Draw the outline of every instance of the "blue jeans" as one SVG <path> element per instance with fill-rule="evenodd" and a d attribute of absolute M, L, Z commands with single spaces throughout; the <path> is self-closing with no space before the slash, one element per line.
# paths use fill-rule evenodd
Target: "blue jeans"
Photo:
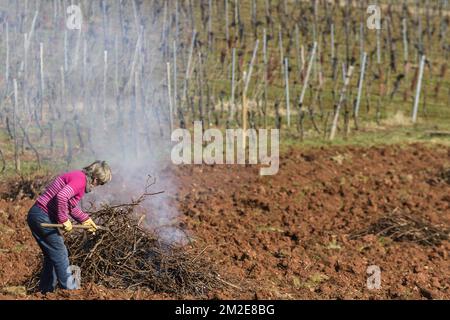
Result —
<path fill-rule="evenodd" d="M 27 221 L 33 235 L 41 249 L 44 255 L 43 266 L 40 278 L 39 290 L 43 293 L 52 292 L 54 291 L 58 282 L 63 289 L 78 289 L 74 287 L 72 273 L 69 266 L 68 252 L 63 239 L 57 228 L 45 228 L 41 226 L 41 223 L 53 223 L 48 216 L 42 209 L 35 205 L 30 210 L 28 214 Z"/>

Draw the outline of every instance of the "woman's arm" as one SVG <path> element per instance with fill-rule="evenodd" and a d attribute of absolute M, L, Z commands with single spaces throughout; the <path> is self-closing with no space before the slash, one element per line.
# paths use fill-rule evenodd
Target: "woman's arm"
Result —
<path fill-rule="evenodd" d="M 74 171 L 65 174 L 62 176 L 66 184 L 63 189 L 61 189 L 57 195 L 58 205 L 58 220 L 61 224 L 63 221 L 67 221 L 70 215 L 75 221 L 82 223 L 89 219 L 89 215 L 83 212 L 79 206 L 79 202 L 80 198 L 84 195 L 84 190 L 86 186 L 86 177 L 84 173 L 80 171 Z"/>
<path fill-rule="evenodd" d="M 73 189 L 68 183 L 57 195 L 58 210 L 57 217 L 58 223 L 63 223 L 67 221 L 70 215 L 73 219 L 80 223 L 82 223 L 89 219 L 89 215 L 83 211 L 79 206 L 73 199 L 74 193 Z"/>
<path fill-rule="evenodd" d="M 86 221 L 90 218 L 88 214 L 83 211 L 79 206 L 80 205 L 77 205 L 71 209 L 70 213 L 71 217 L 79 223 L 82 223 Z"/>
<path fill-rule="evenodd" d="M 62 223 L 66 222 L 69 218 L 69 200 L 74 196 L 74 192 L 71 186 L 67 184 L 67 185 L 62 188 L 58 193 L 56 196 L 57 202 L 57 215 L 56 215 L 58 223 Z"/>

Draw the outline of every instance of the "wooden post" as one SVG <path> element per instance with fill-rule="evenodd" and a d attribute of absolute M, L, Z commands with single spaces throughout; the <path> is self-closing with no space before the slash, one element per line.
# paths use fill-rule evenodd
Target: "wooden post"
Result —
<path fill-rule="evenodd" d="M 230 40 L 229 36 L 229 22 L 228 9 L 229 3 L 228 5 L 228 0 L 225 0 L 225 26 L 226 40 L 228 45 Z"/>
<path fill-rule="evenodd" d="M 403 18 L 402 23 L 402 32 L 403 38 L 404 56 L 404 62 L 407 63 L 409 59 L 408 54 L 408 48 L 407 31 L 407 19 L 405 18 Z"/>
<path fill-rule="evenodd" d="M 182 107 L 183 107 L 185 102 L 187 102 L 188 99 L 187 94 L 187 88 L 190 77 L 190 72 L 192 60 L 193 53 L 195 45 L 196 35 L 196 31 L 194 28 L 192 35 L 191 46 L 190 46 L 188 59 L 186 69 L 184 82 L 183 93 L 182 100 L 183 98 L 183 103 Z"/>
<path fill-rule="evenodd" d="M 300 44 L 300 38 L 298 26 L 299 25 L 295 24 L 295 45 L 297 60 L 297 69 L 299 77 L 299 79 L 301 79 L 302 67 L 301 61 Z"/>
<path fill-rule="evenodd" d="M 31 27 L 29 32 L 26 38 L 26 51 L 28 51 L 32 37 L 33 37 L 35 26 L 37 18 L 39 12 L 37 11 L 36 10 L 33 18 Z"/>
<path fill-rule="evenodd" d="M 259 44 L 259 40 L 257 40 L 254 49 L 248 72 L 244 78 L 245 83 L 244 81 L 243 100 L 243 109 L 242 113 L 243 117 L 243 145 L 244 151 L 246 147 L 245 134 L 247 126 L 247 113 L 248 109 L 247 100 L 247 93 L 250 80 L 252 74 L 253 66 L 255 62 L 258 48 Z"/>
<path fill-rule="evenodd" d="M 331 57 L 333 61 L 335 58 L 335 45 L 334 28 L 334 24 L 331 24 Z"/>
<path fill-rule="evenodd" d="M 178 99 L 177 80 L 177 44 L 176 40 L 174 40 L 173 45 L 173 108 L 175 112 L 177 111 Z"/>
<path fill-rule="evenodd" d="M 285 58 L 285 82 L 286 98 L 287 116 L 287 122 L 289 128 L 290 126 L 290 105 L 289 86 L 289 79 L 288 62 L 288 58 Z"/>
<path fill-rule="evenodd" d="M 233 118 L 234 120 L 234 114 L 236 109 L 235 102 L 235 75 L 236 55 L 236 48 L 233 48 L 232 51 L 232 67 L 231 74 L 232 72 L 231 83 L 231 99 L 230 104 L 231 102 L 231 111 L 229 116 L 229 120 L 230 122 Z"/>
<path fill-rule="evenodd" d="M 299 106 L 300 110 L 302 109 L 304 98 L 308 84 L 310 76 L 316 53 L 317 47 L 317 42 L 315 42 L 312 50 L 311 55 L 308 66 L 307 71 L 302 90 L 300 95 L 299 102 Z"/>
<path fill-rule="evenodd" d="M 43 51 L 43 44 L 41 41 L 40 46 L 40 91 L 41 99 L 40 104 L 41 102 L 40 108 L 40 116 L 42 120 L 43 114 L 43 104 L 45 92 L 44 72 Z"/>
<path fill-rule="evenodd" d="M 263 53 L 264 73 L 264 123 L 264 127 L 267 127 L 267 110 L 268 90 L 268 64 L 267 43 L 267 32 L 265 28 L 264 27 L 263 34 Z"/>
<path fill-rule="evenodd" d="M 250 80 L 252 73 L 253 68 L 256 57 L 259 44 L 259 40 L 257 40 L 255 44 L 255 45 L 252 58 L 247 76 L 245 78 L 245 83 L 244 92 L 247 92 Z"/>
<path fill-rule="evenodd" d="M 361 97 L 363 86 L 364 79 L 365 73 L 365 69 L 367 57 L 367 53 L 365 52 L 364 51 L 361 64 L 360 79 L 359 81 L 358 92 L 355 108 L 354 112 L 355 122 L 359 114 L 359 112 Z"/>
<path fill-rule="evenodd" d="M 347 88 L 350 82 L 351 77 L 353 73 L 354 67 L 355 66 L 349 66 L 348 73 L 347 71 L 345 81 L 341 91 L 340 98 L 337 106 L 336 109 L 333 121 L 330 136 L 330 140 L 334 139 L 336 134 L 339 115 L 342 104 L 344 101 Z"/>
<path fill-rule="evenodd" d="M 132 63 L 129 78 L 126 87 L 127 91 L 130 90 L 131 84 L 134 77 L 134 72 L 138 58 L 139 58 L 139 53 L 141 46 L 141 42 L 142 32 L 139 32 L 139 34 L 138 38 L 136 42 L 135 50 Z"/>
<path fill-rule="evenodd" d="M 283 73 L 284 56 L 284 52 L 282 38 L 282 34 L 281 25 L 279 25 L 279 43 L 280 61 L 281 70 Z"/>
<path fill-rule="evenodd" d="M 199 97 L 199 106 L 200 120 L 204 125 L 204 121 L 203 102 L 203 97 L 204 83 L 203 78 L 204 74 L 203 63 L 204 63 L 202 53 L 200 50 L 198 51 L 199 63 L 198 79 Z"/>
<path fill-rule="evenodd" d="M 170 64 L 171 63 L 167 62 L 167 82 L 168 92 L 169 110 L 170 129 L 170 134 L 172 133 L 173 129 L 173 111 L 172 102 L 171 83 L 171 79 L 170 81 L 172 74 L 171 76 Z"/>
<path fill-rule="evenodd" d="M 360 55 L 361 61 L 363 58 L 364 53 L 365 55 L 364 44 L 364 25 L 361 21 L 360 26 Z"/>
<path fill-rule="evenodd" d="M 418 79 L 416 92 L 415 99 L 412 116 L 412 122 L 416 124 L 417 118 L 418 108 L 420 100 L 420 96 L 422 83 L 424 69 L 426 58 L 425 54 L 424 56 L 423 54 L 420 64 Z"/>
<path fill-rule="evenodd" d="M 18 148 L 17 129 L 16 131 L 17 123 L 17 119 L 18 99 L 18 89 L 17 80 L 13 78 L 14 94 L 14 98 L 13 119 L 13 125 L 14 145 L 14 151 L 15 169 L 17 172 L 21 172 L 21 167 L 19 154 L 18 152 Z"/>

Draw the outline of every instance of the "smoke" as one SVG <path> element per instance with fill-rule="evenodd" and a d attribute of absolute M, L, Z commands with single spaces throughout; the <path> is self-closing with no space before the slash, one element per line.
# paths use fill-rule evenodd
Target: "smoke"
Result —
<path fill-rule="evenodd" d="M 156 179 L 156 183 L 149 192 L 163 190 L 164 193 L 149 198 L 141 204 L 146 214 L 146 225 L 154 230 L 158 230 L 163 240 L 184 242 L 184 234 L 171 226 L 178 213 L 171 200 L 177 190 L 176 181 L 170 170 L 170 134 L 166 63 L 173 58 L 172 36 L 173 18 L 169 13 L 170 9 L 157 1 L 85 1 L 69 3 L 65 1 L 14 1 L 0 0 L 2 36 L 2 57 L 9 56 L 9 65 L 4 67 L 6 94 L 11 91 L 13 79 L 18 80 L 18 106 L 8 105 L 9 115 L 16 111 L 18 121 L 28 125 L 29 132 L 40 126 L 41 138 L 33 138 L 41 153 L 57 161 L 63 158 L 71 169 L 79 168 L 97 159 L 106 160 L 113 169 L 113 179 L 110 184 L 96 189 L 83 200 L 84 207 L 88 202 L 114 204 L 127 203 L 144 192 L 149 175 Z M 76 11 L 66 12 L 71 3 L 80 7 L 81 17 L 76 16 Z M 69 25 L 76 26 L 80 22 L 81 30 L 69 29 Z M 8 30 L 8 45 L 6 36 Z"/>
<path fill-rule="evenodd" d="M 91 31 L 97 41 L 104 42 L 109 49 L 106 58 L 103 50 L 103 59 L 98 59 L 98 53 L 94 70 L 102 70 L 98 74 L 102 76 L 101 81 L 91 80 L 89 89 L 98 87 L 97 92 L 102 94 L 103 98 L 96 103 L 99 112 L 87 113 L 89 118 L 84 119 L 89 125 L 91 150 L 97 159 L 106 159 L 113 169 L 113 180 L 110 185 L 95 192 L 93 196 L 96 201 L 113 204 L 129 202 L 144 192 L 150 176 L 157 180 L 149 192 L 161 190 L 165 192 L 148 198 L 141 204 L 146 214 L 145 225 L 158 232 L 163 241 L 175 242 L 184 242 L 184 234 L 172 226 L 178 214 L 176 208 L 171 202 L 171 198 L 176 191 L 176 183 L 170 172 L 170 140 L 166 80 L 165 68 L 160 67 L 165 65 L 162 49 L 161 29 L 164 22 L 154 15 L 155 7 L 150 3 L 136 3 L 137 8 L 131 3 L 122 8 L 123 29 L 129 31 L 124 34 L 122 46 L 126 48 L 120 53 L 120 38 L 114 31 L 122 30 L 119 12 L 114 8 L 121 5 L 116 2 L 109 2 L 107 19 L 103 19 L 102 24 L 90 24 Z M 106 85 L 99 88 L 95 83 L 103 83 L 106 69 Z M 103 33 L 105 23 L 109 32 Z M 90 20 L 95 21 L 95 13 Z M 95 98 L 95 91 L 90 96 Z"/>

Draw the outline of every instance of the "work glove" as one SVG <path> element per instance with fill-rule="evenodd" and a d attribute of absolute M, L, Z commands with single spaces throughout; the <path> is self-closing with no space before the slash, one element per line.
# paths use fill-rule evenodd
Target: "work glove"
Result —
<path fill-rule="evenodd" d="M 71 232 L 73 228 L 72 224 L 70 220 L 67 220 L 67 221 L 63 223 L 63 229 L 64 231 L 69 233 L 70 232 Z"/>
<path fill-rule="evenodd" d="M 89 229 L 86 230 L 94 235 L 98 228 L 97 226 L 91 218 L 89 218 L 89 219 L 83 222 L 82 225 L 85 226 L 89 226 Z"/>

